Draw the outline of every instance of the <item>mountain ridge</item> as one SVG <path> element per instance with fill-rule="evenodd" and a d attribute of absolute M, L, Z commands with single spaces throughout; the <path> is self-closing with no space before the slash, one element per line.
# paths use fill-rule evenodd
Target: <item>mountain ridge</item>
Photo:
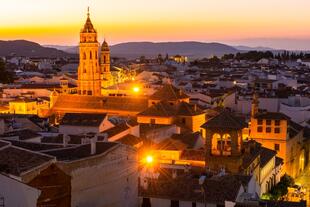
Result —
<path fill-rule="evenodd" d="M 142 56 L 151 57 L 155 57 L 159 54 L 166 55 L 166 54 L 173 55 L 177 54 L 187 56 L 190 58 L 199 58 L 208 57 L 214 55 L 221 56 L 228 53 L 236 53 L 239 51 L 231 46 L 225 44 L 213 42 L 209 43 L 200 42 L 194 41 L 172 42 L 156 42 L 144 41 L 138 42 L 126 42 L 113 45 L 110 46 L 111 53 L 113 56 L 117 56 L 129 58 L 136 58 Z M 62 49 L 66 52 L 71 53 L 78 53 L 78 46 L 54 46 L 55 48 Z"/>
<path fill-rule="evenodd" d="M 24 40 L 10 40 L 8 41 L 0 40 L 0 56 L 8 56 L 12 55 L 30 57 L 45 57 L 49 58 L 64 57 L 71 57 L 76 55 L 72 54 L 53 48 L 49 47 L 45 47 L 35 42 Z"/>

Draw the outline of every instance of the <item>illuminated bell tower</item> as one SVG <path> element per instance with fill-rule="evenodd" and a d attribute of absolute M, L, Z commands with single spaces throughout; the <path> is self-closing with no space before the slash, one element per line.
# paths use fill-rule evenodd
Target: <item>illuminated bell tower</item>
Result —
<path fill-rule="evenodd" d="M 111 76 L 110 67 L 110 50 L 108 45 L 106 41 L 104 39 L 104 41 L 102 44 L 101 49 L 100 64 L 100 68 L 102 76 L 102 80 L 101 85 L 103 88 L 107 88 L 107 87 L 112 85 L 113 83 L 112 74 Z"/>
<path fill-rule="evenodd" d="M 79 54 L 79 61 L 80 59 L 78 70 L 78 93 L 81 95 L 92 95 L 97 96 L 101 95 L 101 81 L 99 63 L 98 58 L 98 54 L 99 44 L 97 40 L 97 33 L 92 24 L 90 18 L 89 9 L 88 7 L 87 18 L 86 22 L 83 28 L 80 33 Z"/>

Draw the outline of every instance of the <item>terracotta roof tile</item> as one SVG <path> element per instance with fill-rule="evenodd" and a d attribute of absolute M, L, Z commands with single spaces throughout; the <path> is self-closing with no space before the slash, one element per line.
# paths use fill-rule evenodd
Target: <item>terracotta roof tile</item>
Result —
<path fill-rule="evenodd" d="M 99 127 L 100 125 L 103 121 L 106 118 L 107 114 L 94 114 L 76 113 L 66 113 L 62 119 L 61 121 L 61 125 L 80 126 L 90 126 Z"/>
<path fill-rule="evenodd" d="M 223 112 L 216 116 L 212 118 L 204 124 L 201 126 L 204 128 L 211 128 L 228 129 L 242 129 L 246 127 L 247 125 L 244 121 L 239 118 L 234 116 L 231 112 L 225 111 L 223 111 Z"/>
<path fill-rule="evenodd" d="M 33 152 L 12 146 L 0 150 L 0 172 L 11 174 L 17 176 L 21 176 L 21 174 L 40 166 L 53 160 L 54 158 L 50 156 Z"/>
<path fill-rule="evenodd" d="M 150 97 L 151 100 L 160 100 L 173 101 L 181 99 L 189 98 L 189 96 L 187 95 L 181 90 L 177 88 L 171 84 L 165 84 L 163 87 L 158 90 L 152 95 Z"/>

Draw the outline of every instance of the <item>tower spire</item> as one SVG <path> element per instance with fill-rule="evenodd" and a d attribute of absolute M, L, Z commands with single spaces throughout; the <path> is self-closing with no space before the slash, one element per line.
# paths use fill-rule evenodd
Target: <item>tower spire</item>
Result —
<path fill-rule="evenodd" d="M 90 15 L 89 10 L 89 5 L 87 8 L 87 17 L 91 16 Z"/>

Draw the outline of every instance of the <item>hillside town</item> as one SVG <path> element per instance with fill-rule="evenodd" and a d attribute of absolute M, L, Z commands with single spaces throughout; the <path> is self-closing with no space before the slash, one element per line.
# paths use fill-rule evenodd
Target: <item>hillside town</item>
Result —
<path fill-rule="evenodd" d="M 161 207 L 278 206 L 306 207 L 310 202 L 310 54 L 279 51 L 273 53 L 268 51 L 243 52 L 195 59 L 179 54 L 160 54 L 151 58 L 144 56 L 131 59 L 111 56 L 110 47 L 105 39 L 101 44 L 97 39 L 98 34 L 88 11 L 85 23 L 80 32 L 79 54 L 71 57 L 30 57 L 11 55 L 0 57 L 0 74 L 5 79 L 0 86 L 0 207 L 14 206 L 101 207 Z"/>

